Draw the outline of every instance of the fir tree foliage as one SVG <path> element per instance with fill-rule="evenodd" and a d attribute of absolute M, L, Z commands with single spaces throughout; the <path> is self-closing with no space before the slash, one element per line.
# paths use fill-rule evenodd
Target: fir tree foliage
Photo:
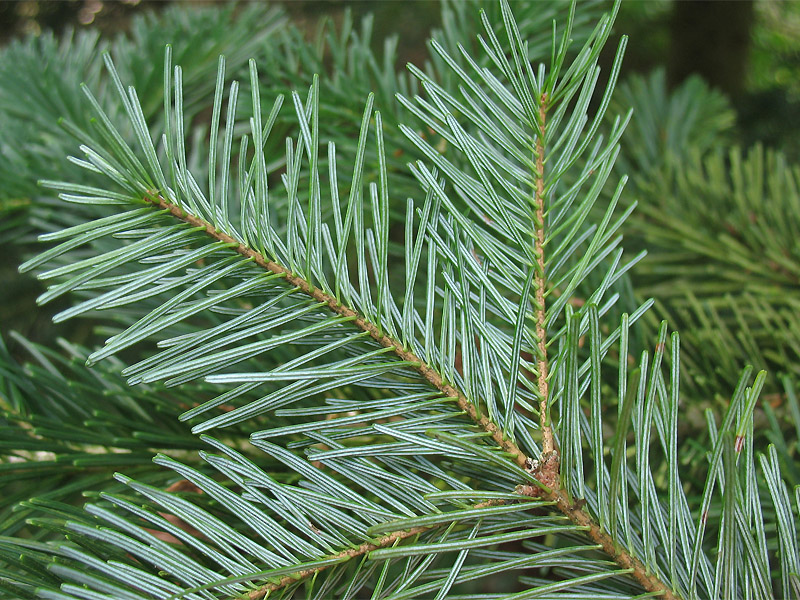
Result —
<path fill-rule="evenodd" d="M 184 86 L 186 96 L 184 111 L 189 116 L 204 108 L 208 97 L 214 91 L 214 74 L 219 54 L 224 54 L 230 68 L 240 73 L 265 39 L 276 36 L 276 31 L 286 24 L 286 17 L 279 10 L 253 4 L 236 16 L 232 7 L 187 11 L 175 6 L 167 7 L 159 17 L 149 14 L 133 18 L 130 33 L 109 40 L 103 39 L 94 30 L 68 31 L 59 40 L 51 33 L 12 42 L 3 51 L 3 60 L 0 66 L 0 112 L 4 120 L 0 135 L 0 173 L 7 184 L 0 191 L 0 209 L 14 202 L 28 204 L 42 193 L 36 187 L 37 179 L 61 177 L 86 180 L 87 173 L 62 158 L 74 150 L 75 142 L 88 127 L 93 114 L 77 84 L 83 82 L 94 91 L 103 107 L 116 121 L 120 108 L 113 86 L 109 86 L 102 60 L 103 53 L 113 52 L 117 69 L 130 85 L 134 85 L 143 101 L 141 110 L 150 123 L 157 124 L 162 116 L 163 76 L 162 70 L 164 40 L 171 40 L 174 55 L 188 74 Z M 261 25 L 256 32 L 249 31 L 246 24 L 255 20 Z M 64 135 L 63 123 L 69 124 L 68 132 L 78 136 Z M 20 146 L 22 138 L 30 143 Z"/>
<path fill-rule="evenodd" d="M 598 90 L 598 58 L 611 33 L 617 4 L 574 49 L 571 45 L 578 7 L 551 27 L 549 51 L 532 53 L 506 0 L 480 15 L 482 32 L 472 49 L 432 41 L 436 68 L 409 68 L 415 83 L 396 99 L 406 112 L 389 125 L 371 93 L 364 99 L 352 142 L 327 140 L 325 119 L 335 102 L 320 75 L 285 96 L 265 93 L 256 61 L 249 61 L 248 82 L 229 81 L 226 58 L 218 61 L 204 161 L 195 161 L 183 70 L 168 47 L 164 58 L 162 114 L 149 119 L 145 97 L 105 58 L 115 113 L 84 88 L 93 123 L 72 163 L 101 183 L 44 180 L 63 201 L 99 210 L 94 217 L 41 237 L 56 244 L 20 267 L 51 283 L 40 302 L 67 296 L 75 301 L 54 318 L 112 315 L 105 344 L 86 355 L 87 371 L 63 390 L 64 373 L 79 369 L 32 344 L 42 377 L 30 381 L 10 367 L 1 372 L 7 403 L 3 425 L 24 453 L 0 466 L 20 479 L 53 476 L 59 462 L 77 469 L 93 461 L 84 450 L 96 433 L 105 449 L 125 449 L 113 487 L 98 487 L 82 510 L 66 502 L 72 491 L 57 483 L 33 500 L 2 507 L 0 595 L 59 599 L 230 598 L 469 598 L 469 584 L 496 576 L 519 578 L 520 588 L 502 598 L 787 597 L 800 594 L 797 531 L 798 492 L 786 488 L 775 446 L 760 454 L 754 447 L 753 414 L 766 375 L 743 372 L 722 421 L 708 420 L 707 477 L 698 498 L 686 494 L 678 435 L 681 373 L 679 336 L 661 325 L 653 352 L 631 357 L 630 335 L 652 301 L 614 318 L 617 284 L 641 257 L 623 258 L 620 228 L 633 207 L 618 211 L 625 180 L 616 181 L 613 169 L 629 114 L 607 115 L 626 41 L 620 42 L 606 87 Z M 400 176 L 386 145 L 403 134 L 412 178 Z M 394 239 L 392 212 L 405 203 L 403 240 Z M 19 460 L 41 449 L 56 454 L 51 465 Z M 142 457 L 152 446 L 164 447 L 148 470 Z M 54 411 L 47 423 L 36 401 Z M 58 415 L 70 427 L 56 433 Z M 171 430 L 154 425 L 169 417 Z"/>
<path fill-rule="evenodd" d="M 730 144 L 735 116 L 726 98 L 694 77 L 669 93 L 665 88 L 663 71 L 647 77 L 633 76 L 620 86 L 611 106 L 633 106 L 637 118 L 625 134 L 619 166 L 635 174 L 628 196 L 641 202 L 625 229 L 628 248 L 647 247 L 649 258 L 632 273 L 632 284 L 640 296 L 657 298 L 655 310 L 647 317 L 653 330 L 657 329 L 658 318 L 666 318 L 682 330 L 684 391 L 694 407 L 725 402 L 735 383 L 728 375 L 745 362 L 770 372 L 765 384 L 765 412 L 774 404 L 785 427 L 792 428 L 798 371 L 797 348 L 800 343 L 795 292 L 798 280 L 796 263 L 800 178 L 799 169 L 780 152 L 757 145 L 747 149 Z"/>

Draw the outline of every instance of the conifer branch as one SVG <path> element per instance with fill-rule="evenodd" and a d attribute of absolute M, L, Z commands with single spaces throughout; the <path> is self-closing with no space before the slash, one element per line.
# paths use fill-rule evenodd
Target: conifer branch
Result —
<path fill-rule="evenodd" d="M 340 558 L 344 560 L 356 558 L 378 549 L 389 547 L 397 542 L 417 535 L 434 527 L 432 526 L 418 526 L 407 530 L 394 532 L 383 536 L 374 542 L 364 543 L 354 548 L 348 549 L 340 553 L 326 558 Z M 277 582 L 264 585 L 250 592 L 247 596 L 248 600 L 260 600 L 272 592 L 277 591 L 301 580 L 312 576 L 328 568 L 333 565 L 327 565 L 319 567 L 307 569 L 283 577 Z"/>
<path fill-rule="evenodd" d="M 540 399 L 540 426 L 542 434 L 542 458 L 533 464 L 537 465 L 531 471 L 541 483 L 550 488 L 549 493 L 537 486 L 525 485 L 517 487 L 517 492 L 543 498 L 555 502 L 556 507 L 574 523 L 587 528 L 586 533 L 595 542 L 624 569 L 630 569 L 630 574 L 649 592 L 663 592 L 662 597 L 668 600 L 677 600 L 667 586 L 650 572 L 640 560 L 619 547 L 582 507 L 586 503 L 581 500 L 573 501 L 564 489 L 560 489 L 560 461 L 549 417 L 549 394 L 545 290 L 544 223 L 544 142 L 546 130 L 547 106 L 547 95 L 543 92 L 539 108 L 539 129 L 536 142 L 535 170 L 536 186 L 534 201 L 535 217 L 534 255 L 537 261 L 534 281 L 537 348 L 537 380 Z"/>
<path fill-rule="evenodd" d="M 230 245 L 233 250 L 270 272 L 283 276 L 289 284 L 329 307 L 335 313 L 352 319 L 352 323 L 385 347 L 390 348 L 403 360 L 414 364 L 418 373 L 444 395 L 455 400 L 460 409 L 521 467 L 529 469 L 533 461 L 488 418 L 479 414 L 477 408 L 462 392 L 442 378 L 434 369 L 392 337 L 385 334 L 355 311 L 343 305 L 334 297 L 315 287 L 304 278 L 293 274 L 287 267 L 266 259 L 263 255 L 223 232 L 204 220 L 188 213 L 155 192 L 144 198 L 147 203 L 165 210 L 178 219 L 203 230 L 214 239 Z M 587 535 L 621 566 L 649 592 L 662 592 L 665 600 L 678 600 L 667 586 L 647 569 L 641 561 L 616 545 L 613 540 L 582 507 L 583 501 L 574 502 L 559 485 L 559 456 L 555 449 L 551 426 L 546 421 L 547 395 L 541 404 L 544 442 L 544 448 L 550 439 L 550 454 L 544 454 L 533 473 L 544 487 L 522 484 L 515 490 L 522 495 L 537 497 L 554 503 L 557 508 L 575 524 L 586 528 Z M 425 531 L 429 527 L 418 527 L 407 530 L 390 533 L 375 542 L 362 544 L 332 557 L 356 557 Z M 264 586 L 250 595 L 249 599 L 258 600 L 273 591 L 314 573 L 326 567 L 320 567 L 284 577 L 279 583 Z M 543 147 L 541 137 L 537 144 L 537 218 L 543 223 Z M 537 280 L 537 328 L 544 328 L 544 277 Z M 539 357 L 539 380 L 540 390 L 548 391 L 546 355 Z M 542 246 L 544 241 L 543 228 L 537 226 L 536 243 L 540 268 L 544 265 Z M 546 336 L 539 337 L 539 350 L 546 350 Z M 493 504 L 483 503 L 475 507 L 489 506 Z M 544 132 L 543 118 L 540 133 Z"/>
<path fill-rule="evenodd" d="M 528 463 L 528 458 L 520 448 L 503 434 L 496 424 L 487 417 L 480 415 L 475 405 L 457 388 L 444 380 L 440 374 L 412 352 L 403 348 L 400 342 L 382 332 L 378 327 L 350 308 L 341 304 L 336 298 L 315 287 L 304 278 L 293 274 L 287 267 L 266 259 L 263 255 L 223 232 L 204 220 L 187 213 L 182 209 L 154 192 L 145 201 L 167 211 L 175 217 L 193 226 L 204 229 L 209 236 L 216 240 L 231 245 L 233 250 L 270 272 L 283 276 L 288 283 L 318 301 L 327 305 L 330 310 L 341 316 L 351 318 L 354 325 L 366 333 L 383 346 L 394 350 L 395 354 L 403 360 L 414 364 L 417 371 L 421 376 L 448 398 L 454 399 L 458 407 L 484 431 L 489 433 L 494 442 L 513 458 L 517 465 L 523 467 Z"/>
<path fill-rule="evenodd" d="M 597 523 L 583 508 L 585 500 L 572 500 L 564 489 L 557 489 L 550 492 L 543 492 L 538 486 L 524 485 L 517 487 L 516 491 L 521 494 L 541 498 L 555 503 L 555 507 L 575 524 L 584 527 L 586 535 L 593 541 L 601 546 L 602 550 L 624 569 L 629 570 L 631 576 L 648 592 L 660 592 L 663 600 L 680 600 L 669 587 L 648 569 L 639 559 L 620 547 L 611 536 L 600 527 Z"/>
<path fill-rule="evenodd" d="M 292 27 L 289 35 L 265 38 L 286 21 L 283 16 L 258 10 L 186 19 L 177 11 L 141 39 L 108 45 L 132 79 L 127 89 L 108 55 L 108 79 L 100 75 L 104 45 L 91 35 L 21 43 L 5 52 L 0 113 L 16 112 L 31 124 L 4 137 L 24 140 L 63 113 L 70 135 L 11 157 L 10 199 L 32 197 L 34 181 L 81 206 L 73 215 L 36 202 L 22 207 L 60 243 L 21 266 L 22 273 L 56 261 L 40 278 L 54 281 L 41 303 L 77 290 L 80 299 L 55 320 L 132 306 L 117 314 L 114 335 L 87 357 L 90 366 L 146 339 L 159 339 L 157 352 L 125 353 L 136 361 L 122 371 L 74 369 L 86 349 L 70 343 L 63 352 L 23 341 L 33 365 L 19 365 L 0 336 L 0 394 L 8 395 L 1 458 L 19 480 L 18 491 L 0 500 L 0 597 L 328 598 L 347 587 L 349 595 L 449 597 L 454 586 L 501 574 L 523 573 L 521 596 L 644 595 L 668 600 L 739 595 L 782 598 L 798 588 L 797 498 L 793 498 L 783 429 L 763 456 L 754 445 L 753 412 L 765 379 L 743 374 L 721 424 L 709 422 L 711 449 L 686 474 L 706 471 L 707 482 L 681 482 L 680 369 L 676 332 L 668 379 L 664 369 L 666 323 L 653 353 L 629 363 L 629 328 L 654 301 L 646 301 L 611 334 L 599 320 L 621 299 L 618 286 L 641 255 L 623 266 L 619 230 L 632 208 L 613 221 L 625 181 L 620 182 L 600 221 L 596 204 L 620 163 L 636 180 L 652 179 L 667 167 L 659 154 L 695 150 L 681 174 L 710 160 L 718 177 L 662 183 L 713 200 L 714 186 L 758 195 L 761 180 L 782 191 L 786 164 L 756 151 L 747 161 L 707 154 L 703 116 L 719 113 L 712 129 L 733 116 L 690 86 L 667 98 L 662 84 L 612 93 L 620 72 L 624 36 L 604 94 L 592 109 L 603 49 L 622 0 L 595 24 L 591 11 L 572 2 L 560 44 L 550 9 L 499 6 L 482 14 L 476 55 L 463 43 L 479 33 L 467 17 L 467 3 L 445 3 L 442 21 L 449 26 L 434 35 L 432 68 L 398 76 L 389 52 L 382 64 L 371 50 L 368 28 L 347 21 L 312 49 Z M 291 93 L 300 128 L 296 143 L 288 137 L 280 234 L 271 226 L 264 193 L 272 172 L 265 159 L 273 124 L 284 130 L 277 100 L 266 123 L 261 98 L 305 87 L 308 73 L 330 72 L 330 85 L 315 77 L 307 97 Z M 391 293 L 390 190 L 406 199 L 406 294 L 399 304 Z M 225 59 L 220 57 L 215 81 L 208 57 L 226 54 L 233 73 L 251 59 L 252 138 L 237 107 L 239 82 L 226 95 Z M 334 147 L 356 148 L 346 215 L 338 197 Z M 645 207 L 646 217 L 708 247 L 680 212 Z M 612 362 L 618 369 L 617 433 L 609 445 L 603 399 Z M 212 89 L 214 101 L 204 142 L 187 159 L 188 130 Z M 700 117 L 649 127 L 653 106 L 700 105 Z M 771 229 L 746 211 L 727 230 L 739 247 Z M 175 386 L 167 414 L 147 386 L 125 392 L 121 376 L 133 385 L 164 381 Z M 231 366 L 278 349 L 280 367 L 243 373 Z M 177 33 L 164 58 L 164 95 L 150 93 L 165 31 Z M 373 102 L 395 98 L 411 114 L 386 113 L 395 126 L 384 130 Z M 645 115 L 639 141 L 621 138 L 632 103 Z M 320 138 L 329 138 L 330 198 L 322 198 Z M 86 74 L 92 111 L 77 110 L 76 67 Z M 44 80 L 63 101 L 47 107 L 27 87 Z M 75 489 L 90 489 L 101 501 L 72 509 Z M 766 251 L 786 280 L 780 235 Z M 208 188 L 189 170 L 208 151 Z M 352 114 L 372 90 L 355 145 Z M 796 381 L 784 378 L 785 403 L 797 414 Z M 118 473 L 113 481 L 101 475 L 123 463 L 135 469 L 138 481 Z M 514 553 L 511 542 L 546 535 L 549 540 Z M 399 166 L 408 143 L 415 147 L 411 176 Z M 52 159 L 73 150 L 74 137 L 85 143 L 69 164 Z M 377 155 L 366 158 L 371 123 L 375 119 Z M 241 235 L 226 218 L 234 206 L 241 211 Z M 412 302 L 422 290 L 428 302 L 423 320 Z M 676 273 L 683 258 L 673 252 L 661 262 Z M 690 307 L 693 321 L 705 316 L 704 296 Z M 160 115 L 164 99 L 163 138 L 147 125 Z M 654 284 L 636 296 L 676 295 Z M 209 40 L 208 51 L 192 57 L 193 40 Z M 238 179 L 234 171 L 234 139 L 241 141 Z M 729 304 L 746 329 L 749 310 Z M 666 131 L 673 139 L 651 141 L 650 130 Z M 267 60 L 269 77 L 259 77 L 255 63 Z M 743 349 L 760 365 L 758 343 Z M 197 434 L 226 427 L 223 439 Z M 122 130 L 113 125 L 117 115 L 130 118 Z M 251 431 L 273 415 L 269 430 Z M 696 326 L 686 346 L 697 346 Z"/>
<path fill-rule="evenodd" d="M 399 530 L 385 535 L 372 542 L 367 542 L 326 558 L 347 560 L 359 557 L 379 549 L 390 547 L 399 541 L 413 537 L 437 527 L 436 525 L 414 527 L 404 530 Z M 294 574 L 282 577 L 278 582 L 270 583 L 250 592 L 247 596 L 248 600 L 260 600 L 265 597 L 271 592 L 279 590 L 300 580 L 314 575 L 319 572 L 329 568 L 334 565 L 325 565 L 300 571 Z M 498 499 L 482 502 L 471 507 L 475 509 L 491 507 L 506 504 L 507 500 Z"/>

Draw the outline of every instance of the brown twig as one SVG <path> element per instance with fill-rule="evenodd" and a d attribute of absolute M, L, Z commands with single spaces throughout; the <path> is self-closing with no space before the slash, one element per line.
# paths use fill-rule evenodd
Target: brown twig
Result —
<path fill-rule="evenodd" d="M 544 141 L 546 129 L 547 96 L 543 93 L 539 109 L 539 129 L 536 142 L 535 163 L 536 188 L 534 197 L 535 223 L 534 255 L 537 262 L 534 282 L 535 298 L 536 334 L 538 350 L 537 371 L 539 398 L 540 424 L 542 439 L 542 463 L 547 463 L 552 455 L 558 455 L 549 417 L 549 396 L 545 288 L 546 284 L 544 246 L 545 241 L 544 212 Z"/>

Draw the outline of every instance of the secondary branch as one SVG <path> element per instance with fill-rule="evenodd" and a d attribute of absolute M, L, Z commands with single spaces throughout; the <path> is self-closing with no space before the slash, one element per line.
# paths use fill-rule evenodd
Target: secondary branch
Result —
<path fill-rule="evenodd" d="M 534 222 L 535 233 L 534 246 L 534 255 L 536 259 L 536 276 L 534 281 L 537 351 L 537 379 L 539 395 L 540 426 L 542 435 L 542 451 L 541 468 L 558 469 L 558 456 L 549 416 L 549 390 L 547 348 L 547 333 L 545 291 L 546 281 L 544 247 L 545 240 L 544 177 L 544 143 L 546 128 L 547 96 L 543 93 L 539 109 L 539 129 L 537 133 L 535 156 L 535 182 L 536 186 L 534 200 L 535 217 Z"/>

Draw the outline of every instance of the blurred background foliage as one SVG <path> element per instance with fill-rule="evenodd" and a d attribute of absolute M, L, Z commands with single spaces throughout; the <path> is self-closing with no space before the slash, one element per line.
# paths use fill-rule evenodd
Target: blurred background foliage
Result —
<path fill-rule="evenodd" d="M 658 299 L 640 345 L 650 346 L 661 318 L 681 332 L 685 403 L 691 411 L 719 410 L 730 396 L 741 368 L 748 364 L 770 370 L 761 417 L 765 433 L 798 430 L 796 390 L 800 375 L 800 235 L 800 3 L 775 0 L 716 1 L 624 0 L 615 29 L 631 36 L 612 114 L 635 110 L 623 142 L 617 171 L 630 177 L 624 201 L 639 203 L 624 231 L 626 249 L 650 253 L 619 285 L 622 310 L 632 310 L 638 300 L 652 296 Z M 43 290 L 37 280 L 16 274 L 17 264 L 39 250 L 35 235 L 81 221 L 80 210 L 63 211 L 36 180 L 69 178 L 77 166 L 65 160 L 91 126 L 78 82 L 85 82 L 103 102 L 107 85 L 101 55 L 108 49 L 125 81 L 137 88 L 149 121 L 158 121 L 161 112 L 164 44 L 173 43 L 175 62 L 184 66 L 186 105 L 196 131 L 197 172 L 202 173 L 204 134 L 219 53 L 227 56 L 227 77 L 243 79 L 250 56 L 258 60 L 263 98 L 307 86 L 313 73 L 322 72 L 324 126 L 344 155 L 355 136 L 365 96 L 373 89 L 387 125 L 395 125 L 403 114 L 393 95 L 411 85 L 403 67 L 408 61 L 437 74 L 425 42 L 432 32 L 448 48 L 475 40 L 474 1 L 321 1 L 227 4 L 218 3 L 71 0 L 0 3 L 2 50 L 0 65 L 0 229 L 4 250 L 0 270 L 0 332 L 20 332 L 8 339 L 7 364 L 38 358 L 29 340 L 54 348 L 56 338 L 70 339 L 70 348 L 96 343 L 97 323 L 88 319 L 53 325 L 49 318 L 61 305 L 35 309 L 35 298 Z M 402 244 L 404 198 L 417 192 L 405 165 L 416 156 L 403 136 L 387 133 L 392 190 L 397 194 L 395 240 Z M 567 8 L 564 2 L 540 0 L 515 4 L 522 31 L 531 36 L 530 53 L 549 52 L 549 32 L 540 25 Z M 576 37 L 609 3 L 582 0 Z M 797 461 L 797 442 L 783 451 L 784 462 Z M 703 416 L 687 420 L 687 428 L 702 429 Z M 606 66 L 613 60 L 614 43 L 607 48 Z M 40 357 L 31 373 L 47 370 Z M 112 116 L 119 107 L 103 104 Z M 244 87 L 242 111 L 248 110 Z"/>

